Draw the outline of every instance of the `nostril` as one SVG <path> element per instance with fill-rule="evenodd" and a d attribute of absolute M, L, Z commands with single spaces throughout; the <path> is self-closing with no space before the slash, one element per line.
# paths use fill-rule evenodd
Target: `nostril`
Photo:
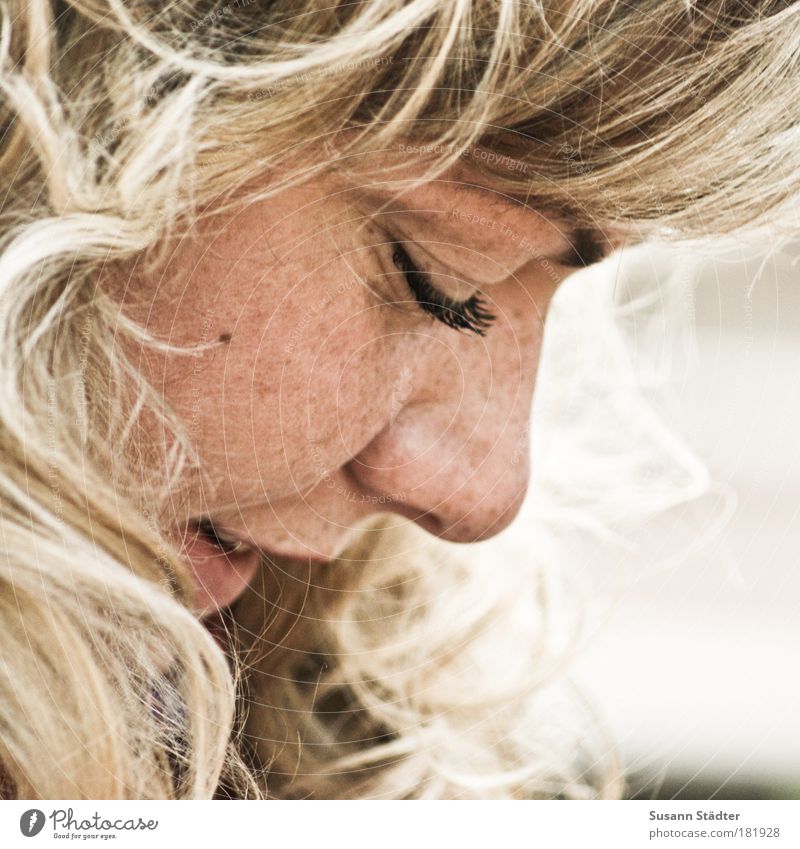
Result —
<path fill-rule="evenodd" d="M 347 463 L 346 468 L 364 503 L 374 505 L 375 511 L 393 512 L 410 520 L 437 537 L 456 542 L 474 542 L 493 536 L 505 528 L 518 513 L 527 491 L 529 467 L 526 422 L 519 417 L 509 424 L 509 410 L 504 408 L 498 412 L 498 420 L 477 420 L 460 408 L 457 416 L 448 405 L 429 403 L 408 408 Z"/>
<path fill-rule="evenodd" d="M 494 485 L 489 484 L 485 477 L 472 470 L 471 478 L 457 480 L 441 477 L 428 479 L 424 484 L 403 490 L 397 488 L 403 482 L 376 474 L 362 462 L 350 461 L 347 469 L 364 502 L 374 504 L 376 511 L 392 512 L 412 521 L 432 535 L 449 541 L 463 543 L 479 542 L 500 533 L 515 519 L 524 501 L 528 487 L 528 473 L 516 474 L 525 464 L 509 464 L 503 470 L 495 466 Z"/>

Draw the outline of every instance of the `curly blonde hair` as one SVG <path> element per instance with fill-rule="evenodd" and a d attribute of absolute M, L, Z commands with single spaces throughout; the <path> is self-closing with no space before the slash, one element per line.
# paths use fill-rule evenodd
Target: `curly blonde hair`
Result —
<path fill-rule="evenodd" d="M 785 226 L 800 182 L 799 99 L 800 4 L 775 0 L 640 0 L 399 0 L 129 3 L 118 0 L 9 0 L 0 4 L 1 216 L 0 251 L 0 758 L 3 796 L 23 798 L 206 798 L 215 796 L 440 797 L 616 796 L 622 791 L 618 764 L 592 752 L 592 724 L 568 723 L 551 684 L 565 651 L 550 638 L 558 591 L 518 553 L 490 576 L 477 560 L 436 544 L 424 557 L 399 541 L 418 531 L 390 522 L 325 569 L 267 561 L 255 586 L 228 612 L 236 649 L 231 664 L 191 611 L 188 570 L 163 527 L 166 510 L 198 463 L 186 430 L 123 352 L 122 338 L 164 346 L 126 318 L 104 282 L 112 273 L 161 261 L 160 245 L 206 215 L 251 203 L 367 152 L 413 144 L 425 153 L 431 177 L 462 158 L 494 189 L 594 226 L 625 226 L 671 238 L 694 238 Z M 265 187 L 260 174 L 283 175 Z"/>

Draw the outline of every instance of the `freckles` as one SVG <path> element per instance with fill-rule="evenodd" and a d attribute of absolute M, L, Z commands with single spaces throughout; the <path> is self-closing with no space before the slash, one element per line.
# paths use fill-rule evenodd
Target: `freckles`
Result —
<path fill-rule="evenodd" d="M 247 416 L 249 426 L 241 419 L 231 424 L 231 437 L 235 428 L 250 430 L 248 441 L 261 474 L 272 474 L 271 486 L 305 490 L 349 459 L 347 446 L 365 430 L 359 419 L 366 417 L 372 393 L 362 378 L 366 371 L 374 375 L 376 362 L 358 363 L 357 350 L 372 347 L 369 340 L 376 336 L 375 311 L 358 283 L 341 293 L 342 284 L 338 280 L 318 280 L 298 288 L 267 318 L 264 308 L 258 318 L 248 317 L 247 327 L 238 328 L 234 348 L 241 347 L 243 356 L 231 365 L 231 388 L 242 397 L 237 407 Z M 362 377 L 351 387 L 354 375 Z"/>
<path fill-rule="evenodd" d="M 333 340 L 320 355 L 315 368 L 308 397 L 310 416 L 317 412 L 317 423 L 322 427 L 340 432 L 343 440 L 348 441 L 374 429 L 376 419 L 386 419 L 383 414 L 389 389 L 390 357 L 385 339 L 378 333 L 374 322 L 367 318 Z"/>

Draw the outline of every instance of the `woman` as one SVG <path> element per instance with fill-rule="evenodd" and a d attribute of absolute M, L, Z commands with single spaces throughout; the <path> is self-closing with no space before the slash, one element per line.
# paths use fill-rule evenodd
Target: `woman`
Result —
<path fill-rule="evenodd" d="M 617 765 L 594 760 L 588 735 L 556 720 L 566 715 L 543 684 L 553 671 L 546 581 L 527 581 L 519 565 L 492 569 L 421 539 L 473 542 L 493 536 L 513 519 L 526 492 L 529 412 L 545 313 L 560 281 L 622 243 L 645 237 L 693 238 L 781 227 L 797 188 L 800 4 L 783 2 L 467 2 L 368 0 L 359 3 L 269 2 L 125 4 L 120 1 L 30 2 L 2 5 L 3 236 L 0 269 L 2 616 L 2 762 L 5 796 L 24 798 L 199 798 L 216 796 L 614 796 L 620 792 Z"/>

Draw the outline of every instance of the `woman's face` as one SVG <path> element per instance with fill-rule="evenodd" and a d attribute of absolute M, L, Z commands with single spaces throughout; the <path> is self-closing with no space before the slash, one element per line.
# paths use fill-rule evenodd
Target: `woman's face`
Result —
<path fill-rule="evenodd" d="M 545 314 L 557 285 L 575 266 L 574 238 L 567 226 L 475 185 L 474 176 L 461 164 L 437 180 L 398 191 L 397 186 L 333 174 L 281 192 L 265 201 L 205 222 L 177 247 L 160 278 L 147 281 L 146 326 L 173 343 L 213 343 L 200 356 L 146 352 L 142 368 L 183 420 L 208 472 L 208 480 L 174 520 L 198 582 L 198 609 L 207 613 L 236 599 L 258 566 L 258 550 L 322 563 L 335 557 L 374 512 L 394 511 L 448 540 L 467 542 L 485 539 L 505 527 L 518 511 L 528 484 L 528 424 Z"/>

